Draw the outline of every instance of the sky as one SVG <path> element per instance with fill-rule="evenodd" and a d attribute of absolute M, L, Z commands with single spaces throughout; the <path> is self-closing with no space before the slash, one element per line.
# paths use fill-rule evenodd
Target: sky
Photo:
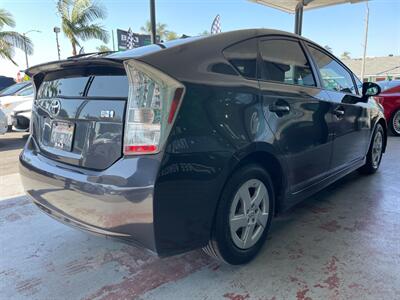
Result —
<path fill-rule="evenodd" d="M 180 34 L 197 35 L 205 30 L 209 31 L 215 15 L 220 14 L 221 18 L 222 31 L 228 31 L 247 28 L 270 28 L 293 32 L 294 22 L 294 15 L 290 14 L 245 0 L 156 0 L 156 8 L 157 22 L 168 24 L 168 29 Z M 327 45 L 332 48 L 334 54 L 338 56 L 345 51 L 349 51 L 352 58 L 358 58 L 362 56 L 364 37 L 364 25 L 366 6 L 365 2 L 356 4 L 346 4 L 314 10 L 306 11 L 303 18 L 303 35 L 323 46 Z M 0 0 L 0 7 L 9 11 L 13 16 L 16 22 L 16 26 L 13 30 L 23 33 L 32 30 L 37 30 L 41 32 L 30 32 L 28 35 L 34 43 L 34 53 L 29 58 L 29 66 L 57 59 L 57 53 L 54 26 L 60 27 L 60 19 L 56 12 L 56 0 Z M 400 55 L 400 0 L 371 0 L 369 4 L 370 10 L 367 56 L 375 56 Z M 130 26 L 133 32 L 140 32 L 140 28 L 149 18 L 149 0 L 95 0 L 107 10 L 107 18 L 100 21 L 108 31 L 114 30 L 116 36 L 116 28 L 127 30 Z M 14 59 L 18 67 L 0 57 L 0 75 L 10 76 L 15 78 L 18 71 L 25 69 L 25 56 L 21 50 L 17 50 Z M 72 55 L 72 46 L 61 32 L 60 36 L 61 58 L 65 58 Z M 86 53 L 95 51 L 103 42 L 95 40 L 91 40 L 82 43 Z M 112 48 L 111 40 L 107 45 Z M 6 27 L 2 30 L 11 30 Z"/>

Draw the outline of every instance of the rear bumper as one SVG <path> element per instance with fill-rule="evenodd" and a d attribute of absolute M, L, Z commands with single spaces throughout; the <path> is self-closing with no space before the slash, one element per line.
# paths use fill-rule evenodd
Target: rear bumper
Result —
<path fill-rule="evenodd" d="M 157 157 L 138 157 L 122 158 L 105 171 L 92 171 L 67 165 L 50 160 L 38 153 L 34 138 L 30 137 L 20 157 L 20 172 L 25 191 L 41 209 L 49 215 L 66 224 L 98 234 L 126 239 L 151 250 L 157 252 L 154 230 L 153 201 L 154 184 L 159 167 L 159 161 Z"/>
<path fill-rule="evenodd" d="M 1 135 L 7 132 L 8 128 L 8 126 L 6 116 L 2 112 L 0 109 L 0 135 Z"/>

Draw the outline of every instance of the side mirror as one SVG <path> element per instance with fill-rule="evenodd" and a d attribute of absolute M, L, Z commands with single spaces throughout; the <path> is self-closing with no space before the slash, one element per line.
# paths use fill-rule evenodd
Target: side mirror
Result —
<path fill-rule="evenodd" d="M 362 86 L 362 94 L 363 98 L 367 98 L 371 96 L 375 96 L 379 94 L 380 94 L 381 90 L 380 86 L 378 84 L 371 82 L 364 82 Z"/>

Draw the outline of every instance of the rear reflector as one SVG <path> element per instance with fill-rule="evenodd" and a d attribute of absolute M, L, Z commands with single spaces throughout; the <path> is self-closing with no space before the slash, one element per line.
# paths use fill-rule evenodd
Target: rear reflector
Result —
<path fill-rule="evenodd" d="M 124 145 L 123 149 L 125 155 L 146 154 L 150 154 L 160 152 L 168 137 L 185 91 L 184 86 L 179 82 L 153 67 L 141 62 L 134 60 L 129 60 L 124 63 L 129 80 L 129 95 L 127 104 L 124 137 Z"/>
<path fill-rule="evenodd" d="M 132 146 L 125 146 L 124 152 L 127 153 L 153 153 L 157 152 L 157 146 L 155 145 L 145 145 L 139 146 L 141 145 L 134 145 L 136 146 L 130 145 Z"/>

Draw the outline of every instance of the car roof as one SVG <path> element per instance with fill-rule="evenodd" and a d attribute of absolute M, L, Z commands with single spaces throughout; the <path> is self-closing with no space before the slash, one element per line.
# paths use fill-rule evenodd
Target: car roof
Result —
<path fill-rule="evenodd" d="M 291 37 L 304 40 L 317 46 L 317 44 L 301 36 L 291 33 L 283 31 L 270 29 L 244 29 L 221 33 L 212 35 L 192 37 L 159 43 L 124 51 L 116 52 L 91 53 L 70 57 L 65 60 L 48 62 L 34 66 L 24 72 L 30 76 L 31 76 L 44 70 L 55 70 L 62 66 L 72 65 L 78 61 L 90 63 L 100 62 L 106 60 L 122 61 L 134 58 L 149 56 L 161 52 L 163 50 L 172 49 L 176 47 L 188 46 L 196 46 L 197 43 L 201 42 L 210 47 L 215 47 L 216 50 L 222 50 L 228 46 L 247 39 L 270 35 L 277 35 Z"/>
<path fill-rule="evenodd" d="M 108 58 L 126 60 L 124 59 L 134 58 L 155 53 L 163 49 L 179 46 L 187 45 L 201 41 L 210 43 L 210 45 L 214 45 L 216 41 L 224 41 L 225 46 L 248 39 L 260 36 L 275 35 L 286 36 L 304 40 L 313 44 L 318 45 L 313 42 L 299 35 L 283 31 L 271 29 L 245 29 L 241 30 L 236 30 L 212 35 L 198 36 L 178 39 L 176 40 L 159 43 L 124 51 L 112 53 L 104 57 Z"/>

